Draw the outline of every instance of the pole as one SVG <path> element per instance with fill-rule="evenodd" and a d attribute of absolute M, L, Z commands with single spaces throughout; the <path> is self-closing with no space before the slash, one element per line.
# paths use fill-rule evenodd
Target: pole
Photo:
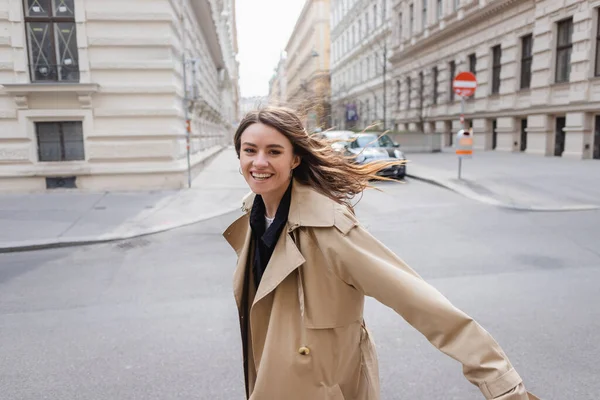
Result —
<path fill-rule="evenodd" d="M 386 129 L 387 105 L 386 106 L 387 98 L 387 86 L 386 82 L 387 64 L 387 33 L 384 37 L 383 63 L 383 131 L 387 130 Z M 387 31 L 386 20 L 386 2 L 383 2 L 383 15 L 382 22 L 383 26 Z"/>
<path fill-rule="evenodd" d="M 187 159 L 187 164 L 188 172 L 187 170 L 188 180 L 188 188 L 191 188 L 191 174 L 190 151 L 190 138 L 191 128 L 190 113 L 188 105 L 189 100 L 188 96 L 187 83 L 187 71 L 186 48 L 186 40 L 185 42 L 186 35 L 185 22 L 184 17 L 182 12 L 180 19 L 182 30 L 182 56 L 183 78 L 183 88 L 184 92 L 183 105 L 185 116 L 186 139 Z"/>
<path fill-rule="evenodd" d="M 465 97 L 461 95 L 461 115 L 460 119 L 462 125 L 463 133 L 465 129 L 465 120 L 464 116 L 465 108 Z M 462 161 L 462 157 L 460 154 L 458 159 L 459 163 L 458 172 L 458 177 L 459 181 L 461 179 Z"/>

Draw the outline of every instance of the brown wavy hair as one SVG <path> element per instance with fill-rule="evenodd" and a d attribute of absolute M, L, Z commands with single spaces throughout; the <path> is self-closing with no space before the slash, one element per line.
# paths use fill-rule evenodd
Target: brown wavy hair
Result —
<path fill-rule="evenodd" d="M 378 175 L 379 171 L 391 166 L 404 164 L 405 160 L 389 161 L 375 161 L 360 165 L 352 162 L 355 156 L 349 157 L 335 151 L 331 146 L 333 141 L 319 138 L 315 135 L 309 135 L 295 111 L 282 107 L 268 107 L 247 113 L 241 121 L 234 136 L 234 142 L 236 153 L 240 158 L 241 135 L 251 124 L 260 123 L 273 127 L 289 139 L 293 146 L 295 155 L 300 157 L 300 164 L 293 170 L 293 176 L 298 182 L 308 185 L 337 202 L 352 207 L 350 200 L 368 188 L 374 188 L 368 183 L 372 180 L 392 180 Z"/>

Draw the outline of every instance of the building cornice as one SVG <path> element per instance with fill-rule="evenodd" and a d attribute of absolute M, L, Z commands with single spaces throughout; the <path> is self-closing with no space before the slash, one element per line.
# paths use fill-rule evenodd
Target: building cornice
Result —
<path fill-rule="evenodd" d="M 502 10 L 522 3 L 518 0 L 498 0 L 489 3 L 482 7 L 472 12 L 467 12 L 478 5 L 474 4 L 470 5 L 466 5 L 462 10 L 467 13 L 464 18 L 448 24 L 445 28 L 437 31 L 425 38 L 418 40 L 415 44 L 406 46 L 404 50 L 400 50 L 400 43 L 391 48 L 392 53 L 388 60 L 392 63 L 398 62 L 404 59 L 414 56 L 430 46 L 439 43 L 443 38 L 452 36 L 462 29 L 468 28 L 481 22 L 492 14 L 496 13 Z"/>
<path fill-rule="evenodd" d="M 225 67 L 225 62 L 220 41 L 218 35 L 216 22 L 213 18 L 213 11 L 211 3 L 209 0 L 192 0 L 191 3 L 199 26 L 203 33 L 205 38 L 206 38 L 210 53 L 217 68 L 221 68 Z"/>

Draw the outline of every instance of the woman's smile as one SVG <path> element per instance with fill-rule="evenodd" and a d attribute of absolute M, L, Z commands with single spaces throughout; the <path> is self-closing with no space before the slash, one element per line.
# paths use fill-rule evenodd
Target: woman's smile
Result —
<path fill-rule="evenodd" d="M 251 176 L 257 181 L 262 182 L 267 180 L 273 176 L 274 175 L 270 173 L 260 172 L 251 171 Z"/>

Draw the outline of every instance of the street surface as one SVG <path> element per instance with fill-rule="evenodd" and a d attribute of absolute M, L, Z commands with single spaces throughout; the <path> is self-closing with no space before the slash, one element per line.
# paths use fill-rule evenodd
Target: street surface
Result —
<path fill-rule="evenodd" d="M 220 234 L 237 213 L 160 234 L 114 243 L 16 253 L 0 254 L 0 400 L 80 399 L 93 400 L 142 399 L 146 400 L 195 399 L 225 400 L 242 399 L 244 390 L 238 322 L 230 284 L 236 256 Z M 379 184 L 385 192 L 368 191 L 358 206 L 358 214 L 364 225 L 459 307 L 479 321 L 499 341 L 531 391 L 544 399 L 571 400 L 597 399 L 600 395 L 600 347 L 598 343 L 600 328 L 600 245 L 600 211 L 529 213 L 498 208 L 472 201 L 448 190 L 417 181 Z M 463 378 L 460 365 L 438 351 L 390 309 L 368 299 L 365 318 L 376 340 L 380 361 L 382 399 L 412 399 L 479 400 L 484 396 Z"/>

